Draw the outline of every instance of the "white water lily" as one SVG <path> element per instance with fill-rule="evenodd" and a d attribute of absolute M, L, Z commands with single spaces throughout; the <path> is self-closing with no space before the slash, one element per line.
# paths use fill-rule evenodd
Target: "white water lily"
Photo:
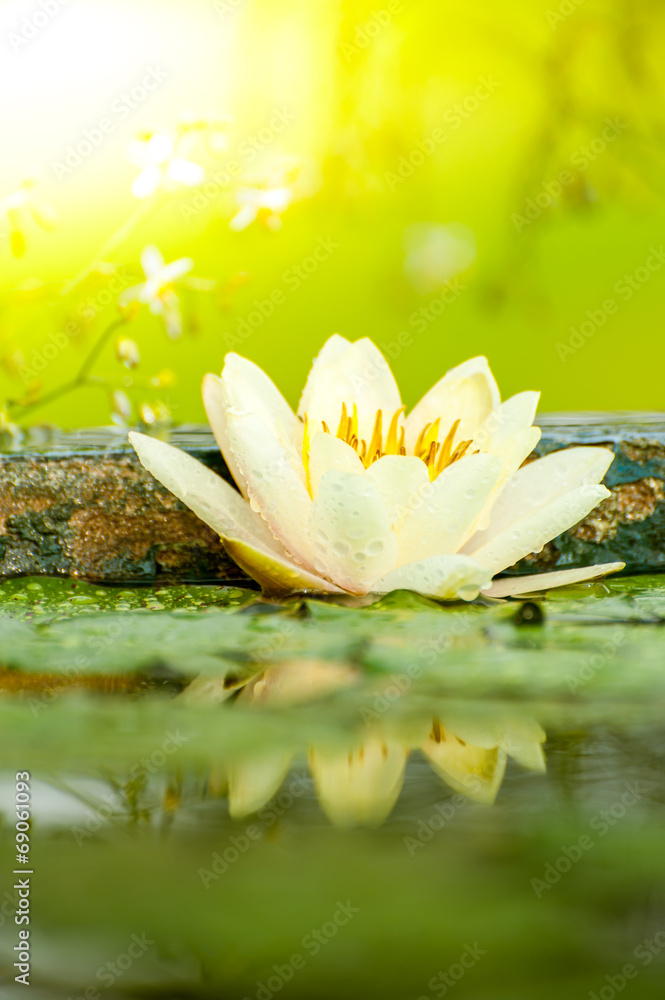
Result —
<path fill-rule="evenodd" d="M 493 711 L 477 718 L 464 713 L 445 719 L 435 718 L 430 734 L 421 748 L 435 772 L 454 790 L 475 801 L 489 804 L 493 803 L 503 780 L 508 755 L 528 770 L 544 771 L 546 766 L 542 747 L 547 735 L 534 720 L 514 713 L 504 718 L 500 713 Z"/>
<path fill-rule="evenodd" d="M 391 811 L 401 791 L 409 746 L 403 741 L 368 729 L 348 744 L 314 745 L 309 748 L 309 763 L 315 789 L 322 808 L 327 817 L 337 826 L 375 825 L 383 821 Z M 287 707 L 313 701 L 353 686 L 361 679 L 358 671 L 349 664 L 323 660 L 301 659 L 274 664 L 245 682 L 237 698 L 237 707 Z M 248 752 L 229 762 L 225 768 L 230 816 L 241 818 L 258 811 L 278 793 L 290 770 L 299 748 L 295 744 Z M 228 697 L 227 681 L 223 678 L 206 678 L 195 680 L 183 697 L 192 704 L 219 703 Z"/>
<path fill-rule="evenodd" d="M 607 448 L 587 446 L 562 450 L 523 465 L 541 436 L 533 425 L 539 394 L 524 391 L 503 402 L 485 357 L 475 358 L 447 372 L 405 417 L 397 382 L 379 350 L 367 337 L 354 343 L 334 334 L 314 360 L 296 415 L 269 377 L 252 362 L 233 353 L 226 356 L 223 374 L 204 376 L 203 401 L 215 436 L 240 493 L 189 455 L 153 438 L 134 433 L 129 436 L 144 466 L 220 535 L 230 556 L 269 593 L 299 592 L 364 595 L 408 589 L 445 600 L 473 599 L 481 592 L 504 596 L 525 591 L 524 577 L 492 583 L 492 578 L 578 522 L 610 493 L 600 483 L 614 456 Z M 621 562 L 529 577 L 528 592 L 597 577 L 622 568 Z"/>
<path fill-rule="evenodd" d="M 347 738 L 318 740 L 306 749 L 314 788 L 324 814 L 337 826 L 377 825 L 387 818 L 399 797 L 410 752 L 419 748 L 439 777 L 455 791 L 476 802 L 492 805 L 503 781 L 508 756 L 525 769 L 542 772 L 546 767 L 542 744 L 547 736 L 535 719 L 517 709 L 486 705 L 445 706 L 432 718 L 380 726 L 368 725 Z M 255 674 L 240 679 L 233 676 L 202 676 L 193 681 L 180 697 L 187 703 L 197 707 L 221 705 L 234 695 L 236 709 L 288 709 L 341 693 L 362 684 L 362 673 L 350 663 L 303 658 L 276 662 Z M 211 767 L 211 786 L 228 796 L 229 814 L 237 819 L 256 813 L 277 796 L 295 761 L 301 757 L 303 745 L 279 741 L 252 749 L 250 745 L 225 763 Z"/>

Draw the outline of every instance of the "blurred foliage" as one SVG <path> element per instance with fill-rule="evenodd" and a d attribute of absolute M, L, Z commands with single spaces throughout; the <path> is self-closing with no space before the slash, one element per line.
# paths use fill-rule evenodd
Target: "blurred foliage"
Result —
<path fill-rule="evenodd" d="M 204 371 L 220 369 L 225 351 L 233 348 L 262 364 L 295 403 L 312 356 L 331 332 L 374 338 L 392 359 L 407 402 L 412 404 L 440 372 L 474 353 L 487 353 L 505 394 L 542 387 L 545 409 L 661 407 L 661 317 L 664 143 L 665 10 L 654 0 L 601 0 L 434 4 L 425 0 L 288 2 L 117 4 L 112 11 L 99 0 L 55 18 L 41 38 L 19 46 L 3 68 L 8 81 L 37 80 L 92 22 L 101 30 L 85 39 L 90 84 L 84 93 L 70 71 L 52 77 L 37 102 L 32 85 L 13 110 L 12 152 L 0 170 L 3 272 L 0 293 L 1 426 L 47 419 L 69 426 L 107 422 L 150 425 L 203 417 L 198 385 Z M 169 262 L 186 260 L 130 303 L 130 288 L 146 281 L 138 262 L 154 244 Z M 166 77 L 125 112 L 118 100 L 163 55 Z M 128 62 L 110 64 L 105 38 L 133 40 Z M 22 22 L 14 3 L 4 11 L 8 31 Z"/>

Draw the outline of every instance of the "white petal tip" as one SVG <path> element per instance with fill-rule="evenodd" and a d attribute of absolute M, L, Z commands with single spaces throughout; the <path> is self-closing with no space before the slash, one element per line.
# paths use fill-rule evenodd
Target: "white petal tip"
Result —
<path fill-rule="evenodd" d="M 484 596 L 495 598 L 526 596 L 569 585 L 580 583 L 591 582 L 612 573 L 618 572 L 625 568 L 625 562 L 613 562 L 574 569 L 557 571 L 520 577 L 512 577 L 496 580 L 488 587 L 483 590 Z"/>

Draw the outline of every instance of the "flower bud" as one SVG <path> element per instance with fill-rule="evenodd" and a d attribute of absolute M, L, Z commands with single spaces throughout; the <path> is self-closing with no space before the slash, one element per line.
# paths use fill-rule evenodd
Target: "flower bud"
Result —
<path fill-rule="evenodd" d="M 112 394 L 112 407 L 115 414 L 123 421 L 127 421 L 131 418 L 132 410 L 131 402 L 128 396 L 121 390 L 115 390 Z"/>
<path fill-rule="evenodd" d="M 140 354 L 138 346 L 135 341 L 129 338 L 118 338 L 115 343 L 115 351 L 117 360 L 121 362 L 126 368 L 135 368 L 140 362 Z"/>

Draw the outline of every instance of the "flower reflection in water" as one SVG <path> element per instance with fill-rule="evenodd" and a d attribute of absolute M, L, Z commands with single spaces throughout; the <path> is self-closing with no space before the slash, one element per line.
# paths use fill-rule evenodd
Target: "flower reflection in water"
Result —
<path fill-rule="evenodd" d="M 437 775 L 452 788 L 475 802 L 493 804 L 503 780 L 508 755 L 528 770 L 545 771 L 542 745 L 547 735 L 533 719 L 514 710 L 484 705 L 464 710 L 457 708 L 440 710 L 438 698 L 435 718 L 423 714 L 414 725 L 387 719 L 384 724 L 368 724 L 346 741 L 323 739 L 306 748 L 309 766 L 320 805 L 328 819 L 337 826 L 378 825 L 390 815 L 402 788 L 407 760 L 412 750 L 421 750 Z M 272 665 L 245 680 L 199 678 L 182 695 L 190 703 L 226 702 L 233 698 L 237 707 L 279 709 L 325 698 L 347 689 L 362 692 L 362 671 L 350 665 L 321 660 L 296 660 Z M 230 816 L 240 818 L 256 813 L 276 795 L 303 746 L 296 740 L 290 745 L 243 754 L 211 772 L 211 788 L 227 790 Z"/>

